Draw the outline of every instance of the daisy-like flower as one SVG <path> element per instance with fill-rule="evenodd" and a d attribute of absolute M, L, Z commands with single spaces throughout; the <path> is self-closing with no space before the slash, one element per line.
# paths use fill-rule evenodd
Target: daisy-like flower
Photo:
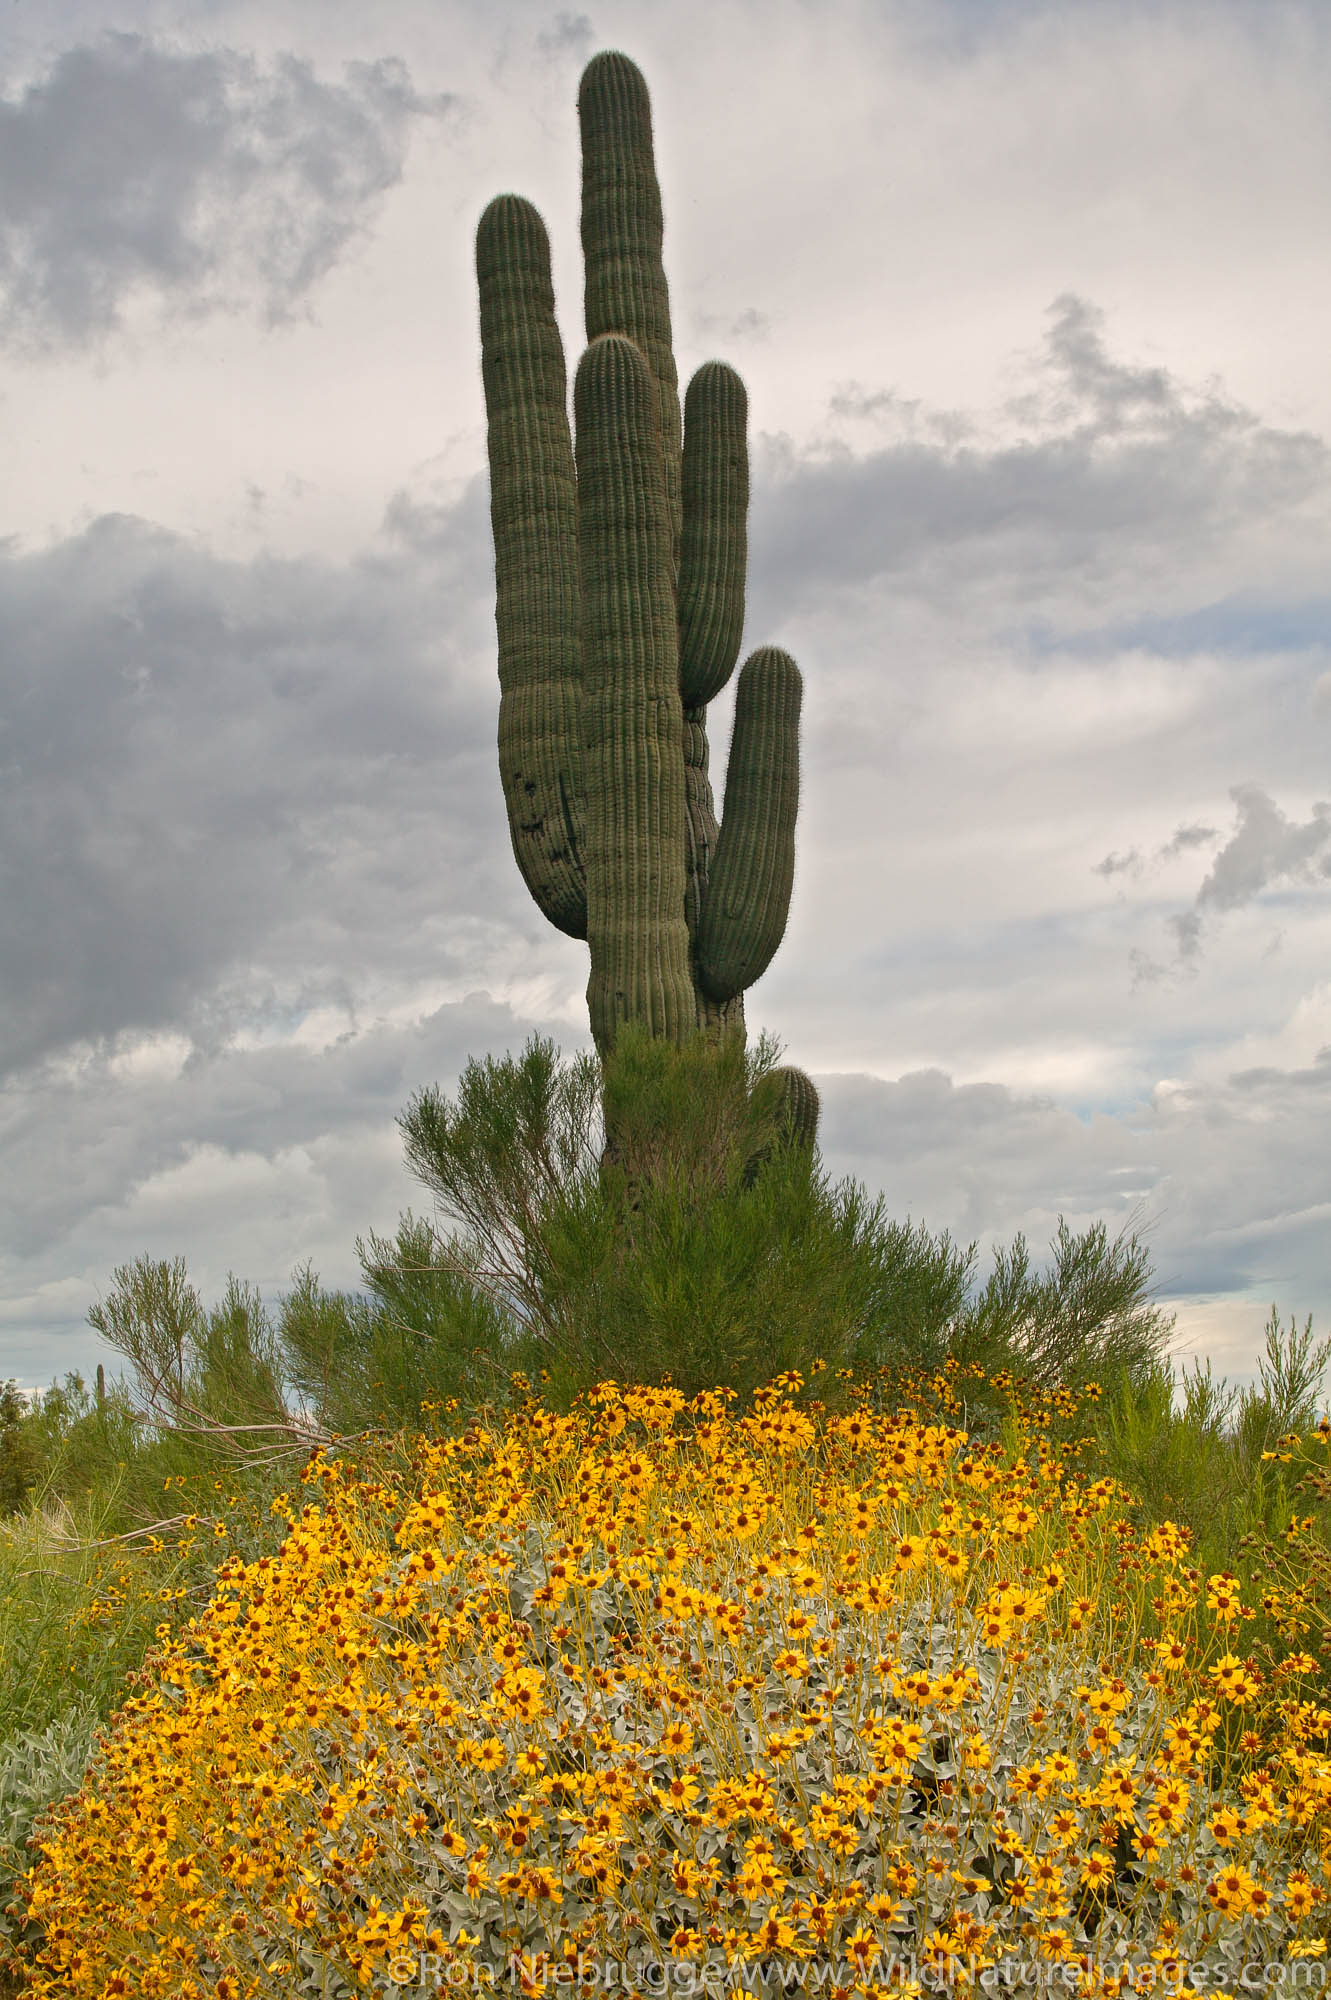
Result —
<path fill-rule="evenodd" d="M 1216 1614 L 1218 1622 L 1225 1624 L 1233 1623 L 1238 1617 L 1240 1610 L 1239 1587 L 1236 1579 L 1229 1573 L 1211 1575 L 1207 1581 L 1206 1605 Z"/>
<path fill-rule="evenodd" d="M 1296 1922 L 1306 1916 L 1313 1907 L 1316 1899 L 1310 1878 L 1301 1870 L 1295 1870 L 1290 1875 L 1286 1884 L 1283 1899 L 1284 1905 Z"/>
<path fill-rule="evenodd" d="M 1042 1799 L 1048 1794 L 1050 1787 L 1050 1775 L 1041 1764 L 1015 1767 L 1009 1777 L 1009 1791 L 1014 1798 Z"/>
<path fill-rule="evenodd" d="M 1095 1893 L 1102 1893 L 1110 1886 L 1114 1877 L 1114 1864 L 1111 1856 L 1101 1850 L 1094 1850 L 1085 1857 L 1079 1872 L 1079 1880 Z"/>
<path fill-rule="evenodd" d="M 50 1939 L 33 2000 L 98 2000 L 119 1967 L 153 2000 L 191 2000 L 198 1937 L 251 2000 L 252 1968 L 341 1953 L 358 1984 L 381 1979 L 389 1950 L 492 1954 L 520 1935 L 547 1993 L 582 1950 L 647 1912 L 674 1957 L 835 1956 L 845 1985 L 872 1982 L 875 1935 L 914 1932 L 940 1967 L 1083 1952 L 1107 1918 L 1130 1951 L 1202 1966 L 1246 1933 L 1274 1954 L 1318 1945 L 1330 1877 L 1331 1715 L 1295 1674 L 1251 1675 L 1226 1622 L 1199 1610 L 1206 1588 L 1177 1529 L 1146 1529 L 1114 1481 L 1086 1479 L 1044 1428 L 1074 1406 L 1009 1379 L 1017 1446 L 963 1438 L 959 1371 L 929 1388 L 938 1421 L 911 1413 L 902 1394 L 859 1409 L 854 1447 L 835 1417 L 793 1409 L 789 1382 L 745 1405 L 723 1391 L 667 1405 L 652 1388 L 615 1389 L 556 1413 L 536 1401 L 413 1444 L 389 1474 L 305 1478 L 311 1505 L 285 1504 L 278 1547 L 251 1564 L 233 1556 L 180 1646 L 164 1631 L 154 1684 L 131 1702 L 81 1795 L 55 1814 L 26 1892 L 31 1923 Z M 469 1927 L 430 1933 L 421 1870 L 466 1913 Z M 1115 1895 L 1117 1841 L 1134 1853 L 1130 1896 Z M 1273 1619 L 1295 1615 L 1283 1586 Z"/>
<path fill-rule="evenodd" d="M 1240 1917 L 1248 1906 L 1254 1884 L 1253 1879 L 1243 1867 L 1236 1864 L 1224 1868 L 1207 1883 L 1206 1894 L 1210 1904 L 1219 1914 L 1232 1918 Z"/>
<path fill-rule="evenodd" d="M 1274 1905 L 1270 1890 L 1263 1882 L 1254 1881 L 1249 1891 L 1247 1905 L 1248 1912 L 1253 1918 L 1264 1920 L 1271 1915 Z"/>

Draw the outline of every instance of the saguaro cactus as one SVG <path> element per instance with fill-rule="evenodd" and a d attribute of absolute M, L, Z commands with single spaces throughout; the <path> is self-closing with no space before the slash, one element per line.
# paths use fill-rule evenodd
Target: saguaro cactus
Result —
<path fill-rule="evenodd" d="M 604 1055 L 628 1019 L 677 1044 L 694 1032 L 744 1035 L 742 992 L 765 971 L 784 934 L 793 877 L 801 675 L 790 656 L 771 646 L 752 653 L 740 672 L 722 823 L 716 821 L 708 770 L 705 708 L 733 674 L 743 629 L 748 491 L 747 400 L 740 377 L 723 362 L 706 362 L 689 382 L 681 424 L 648 96 L 642 73 L 625 55 L 607 51 L 588 64 L 579 89 L 587 346 L 574 379 L 575 446 L 569 427 L 564 356 L 555 318 L 547 230 L 532 204 L 508 193 L 489 203 L 478 226 L 477 257 L 496 570 L 500 684 L 499 759 L 514 852 L 534 900 L 554 926 L 590 945 L 588 1004 L 595 1041 Z M 788 1072 L 784 1096 L 791 1127 L 812 1140 L 818 1101 L 808 1077 Z"/>

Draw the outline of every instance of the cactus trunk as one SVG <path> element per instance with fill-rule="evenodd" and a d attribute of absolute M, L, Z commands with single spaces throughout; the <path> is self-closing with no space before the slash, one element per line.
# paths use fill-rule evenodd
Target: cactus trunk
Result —
<path fill-rule="evenodd" d="M 743 993 L 765 970 L 784 934 L 793 879 L 801 676 L 788 655 L 770 647 L 751 656 L 740 676 L 723 819 L 718 827 L 710 781 L 705 709 L 736 669 L 744 618 L 748 479 L 746 391 L 726 363 L 706 362 L 690 381 L 681 415 L 662 250 L 663 225 L 646 82 L 628 57 L 607 51 L 588 64 L 579 89 L 587 346 L 574 382 L 576 452 L 567 421 L 565 361 L 555 318 L 547 232 L 530 203 L 504 194 L 487 207 L 478 229 L 477 258 L 496 564 L 501 774 L 515 855 L 532 895 L 551 923 L 590 946 L 588 1004 L 594 1038 L 604 1056 L 628 1020 L 675 1044 L 696 1033 L 744 1037 Z M 791 1128 L 811 1140 L 818 1099 L 808 1079 L 790 1071 Z"/>

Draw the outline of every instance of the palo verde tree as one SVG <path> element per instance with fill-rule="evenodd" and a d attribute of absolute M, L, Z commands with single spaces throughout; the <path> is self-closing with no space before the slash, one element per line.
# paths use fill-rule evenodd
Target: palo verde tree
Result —
<path fill-rule="evenodd" d="M 515 858 L 534 899 L 553 926 L 590 946 L 590 1026 L 603 1059 L 626 1022 L 665 1042 L 744 1037 L 743 994 L 768 966 L 784 934 L 793 878 L 801 675 L 790 656 L 774 646 L 751 653 L 739 675 L 722 819 L 718 826 L 708 772 L 707 705 L 729 681 L 738 658 L 744 614 L 748 498 L 747 393 L 733 368 L 709 360 L 688 384 L 681 423 L 648 95 L 640 70 L 621 53 L 605 52 L 588 64 L 579 90 L 587 348 L 576 371 L 570 432 L 564 354 L 555 318 L 548 233 L 532 203 L 508 193 L 489 203 L 478 226 L 477 261 L 495 555 L 500 686 L 499 761 Z M 819 1101 L 807 1075 L 778 1071 L 788 1130 L 812 1143 Z"/>

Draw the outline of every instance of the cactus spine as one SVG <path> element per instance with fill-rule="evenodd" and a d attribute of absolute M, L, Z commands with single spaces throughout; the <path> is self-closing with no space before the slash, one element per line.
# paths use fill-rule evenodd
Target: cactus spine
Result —
<path fill-rule="evenodd" d="M 743 628 L 748 494 L 747 399 L 740 377 L 721 361 L 704 363 L 688 385 L 681 428 L 648 94 L 640 70 L 624 55 L 607 51 L 588 64 L 579 89 L 587 347 L 574 378 L 575 454 L 544 223 L 529 202 L 507 193 L 488 204 L 477 231 L 477 263 L 491 481 L 501 693 L 498 754 L 515 856 L 534 899 L 553 925 L 590 945 L 588 1003 L 595 1043 L 605 1055 L 625 1020 L 679 1044 L 694 1032 L 744 1035 L 742 993 L 766 970 L 785 930 L 793 876 L 801 678 L 793 660 L 775 647 L 752 653 L 740 674 L 722 824 L 718 828 L 709 777 L 705 709 L 734 672 Z M 791 1071 L 792 1126 L 811 1141 L 818 1103 L 809 1079 Z"/>

